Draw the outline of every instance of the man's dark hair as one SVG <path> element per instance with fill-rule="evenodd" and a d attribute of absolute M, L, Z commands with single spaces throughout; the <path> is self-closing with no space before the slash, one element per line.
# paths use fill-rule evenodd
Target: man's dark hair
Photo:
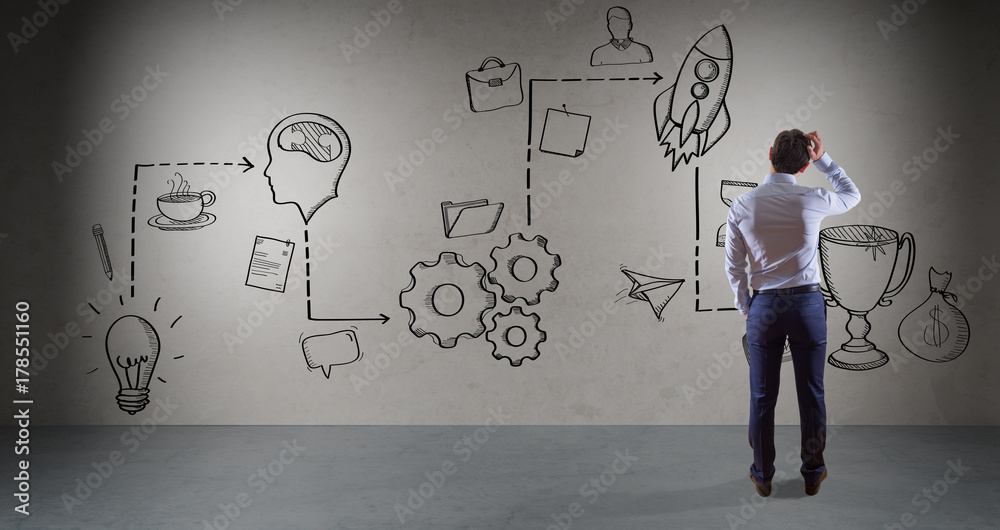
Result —
<path fill-rule="evenodd" d="M 774 140 L 771 155 L 771 162 L 775 170 L 780 173 L 794 174 L 807 165 L 810 159 L 808 152 L 809 141 L 800 130 L 796 129 L 781 131 Z"/>

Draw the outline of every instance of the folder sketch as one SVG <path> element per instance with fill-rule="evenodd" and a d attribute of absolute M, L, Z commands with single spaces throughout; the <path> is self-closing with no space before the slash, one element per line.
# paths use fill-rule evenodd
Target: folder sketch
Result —
<path fill-rule="evenodd" d="M 548 153 L 571 157 L 578 157 L 584 153 L 591 117 L 586 115 L 571 113 L 565 110 L 549 108 L 546 114 L 539 150 Z"/>
<path fill-rule="evenodd" d="M 500 203 L 490 204 L 485 198 L 471 201 L 456 203 L 446 201 L 441 204 L 445 236 L 449 238 L 463 237 L 491 233 L 496 227 L 504 205 Z"/>
<path fill-rule="evenodd" d="M 255 242 L 245 285 L 273 291 L 284 292 L 293 252 L 295 244 L 289 240 L 283 241 L 267 237 L 257 236 Z"/>

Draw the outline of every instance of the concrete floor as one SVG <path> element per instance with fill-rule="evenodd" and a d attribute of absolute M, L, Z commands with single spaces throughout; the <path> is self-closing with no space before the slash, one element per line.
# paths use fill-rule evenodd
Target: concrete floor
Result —
<path fill-rule="evenodd" d="M 146 432 L 123 427 L 32 427 L 30 434 L 30 517 L 16 514 L 9 487 L 17 466 L 10 448 L 1 456 L 4 500 L 0 528 L 43 529 L 94 528 L 193 529 L 473 528 L 602 529 L 661 528 L 1000 528 L 1000 427 L 911 427 L 831 426 L 826 455 L 829 475 L 817 497 L 805 497 L 798 469 L 797 426 L 778 427 L 778 476 L 786 476 L 767 500 L 757 496 L 747 476 L 751 455 L 743 426 L 490 426 L 490 430 L 473 426 L 146 426 Z M 3 427 L 4 445 L 13 448 L 16 431 Z"/>

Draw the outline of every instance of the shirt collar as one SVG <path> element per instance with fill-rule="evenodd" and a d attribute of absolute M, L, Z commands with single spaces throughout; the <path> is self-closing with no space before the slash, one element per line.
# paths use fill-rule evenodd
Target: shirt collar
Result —
<path fill-rule="evenodd" d="M 623 39 L 616 39 L 612 38 L 611 43 L 614 47 L 622 51 L 626 49 L 631 45 L 632 41 L 630 37 Z"/>
<path fill-rule="evenodd" d="M 794 175 L 785 173 L 771 173 L 766 175 L 763 182 L 764 184 L 773 183 L 795 183 L 796 180 Z"/>

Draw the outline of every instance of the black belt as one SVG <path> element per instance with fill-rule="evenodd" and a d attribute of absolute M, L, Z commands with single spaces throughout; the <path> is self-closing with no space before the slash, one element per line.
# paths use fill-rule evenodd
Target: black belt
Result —
<path fill-rule="evenodd" d="M 820 288 L 819 284 L 812 284 L 810 285 L 800 286 L 791 288 L 777 289 L 767 289 L 755 291 L 754 294 L 780 295 L 797 294 L 813 292 L 819 292 Z"/>

